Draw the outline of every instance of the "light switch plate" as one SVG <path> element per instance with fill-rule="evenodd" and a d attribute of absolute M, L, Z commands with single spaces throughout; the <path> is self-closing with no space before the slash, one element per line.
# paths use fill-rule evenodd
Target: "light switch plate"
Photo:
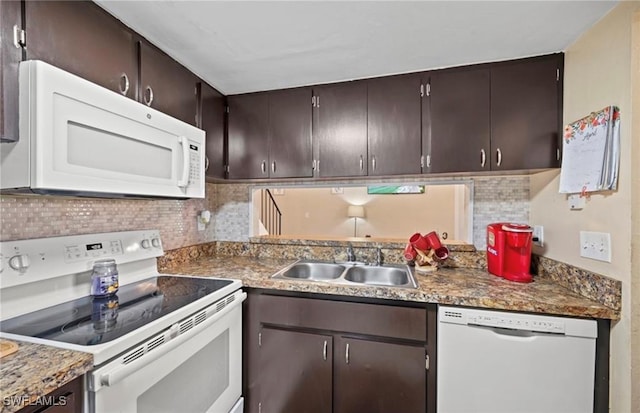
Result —
<path fill-rule="evenodd" d="M 611 262 L 611 244 L 610 233 L 593 232 L 585 231 L 580 231 L 580 255 L 583 257 L 589 258 L 600 261 Z"/>

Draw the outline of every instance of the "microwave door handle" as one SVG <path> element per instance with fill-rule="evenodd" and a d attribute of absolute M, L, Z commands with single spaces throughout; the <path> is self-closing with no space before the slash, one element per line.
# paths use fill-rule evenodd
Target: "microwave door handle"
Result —
<path fill-rule="evenodd" d="M 177 185 L 181 188 L 186 188 L 189 182 L 190 160 L 188 139 L 184 136 L 179 136 L 179 142 L 182 148 L 183 162 L 183 168 L 181 177 L 178 181 Z"/>

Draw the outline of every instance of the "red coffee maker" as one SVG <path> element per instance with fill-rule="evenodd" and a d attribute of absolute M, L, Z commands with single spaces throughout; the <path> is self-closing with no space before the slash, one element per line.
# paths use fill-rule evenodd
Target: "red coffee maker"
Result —
<path fill-rule="evenodd" d="M 499 276 L 512 281 L 521 282 L 532 282 L 532 277 L 530 271 L 532 236 L 533 230 L 530 226 L 522 224 L 506 223 L 492 223 L 487 226 L 487 257 L 488 271 L 492 274 Z"/>

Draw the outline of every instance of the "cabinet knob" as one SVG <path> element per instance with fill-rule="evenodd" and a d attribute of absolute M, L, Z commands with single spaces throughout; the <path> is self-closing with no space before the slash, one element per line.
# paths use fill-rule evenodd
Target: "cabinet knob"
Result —
<path fill-rule="evenodd" d="M 144 102 L 147 106 L 151 106 L 152 103 L 154 98 L 152 87 L 148 86 L 145 88 L 145 92 L 143 97 L 144 101 Z"/>
<path fill-rule="evenodd" d="M 360 170 L 363 171 L 364 166 L 363 155 L 360 155 L 359 164 Z"/>
<path fill-rule="evenodd" d="M 262 161 L 261 166 L 261 170 L 264 175 L 266 172 L 266 161 Z"/>
<path fill-rule="evenodd" d="M 130 84 L 129 79 L 126 73 L 123 73 L 120 78 L 119 90 L 122 95 L 126 96 L 130 88 Z"/>
<path fill-rule="evenodd" d="M 497 166 L 499 167 L 501 164 L 502 158 L 502 154 L 500 148 L 498 148 L 497 151 Z"/>
<path fill-rule="evenodd" d="M 275 173 L 276 171 L 276 163 L 274 160 L 272 163 L 272 173 Z"/>
<path fill-rule="evenodd" d="M 481 149 L 481 167 L 484 168 L 486 163 L 486 153 L 484 149 Z"/>
<path fill-rule="evenodd" d="M 374 156 L 372 156 L 372 168 L 374 172 L 376 169 L 376 157 Z"/>

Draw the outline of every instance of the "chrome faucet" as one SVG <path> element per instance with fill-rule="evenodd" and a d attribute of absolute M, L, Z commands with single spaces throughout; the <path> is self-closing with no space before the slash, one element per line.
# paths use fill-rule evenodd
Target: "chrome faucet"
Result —
<path fill-rule="evenodd" d="M 383 264 L 383 255 L 380 247 L 376 249 L 376 254 L 375 265 L 378 266 L 384 265 Z"/>
<path fill-rule="evenodd" d="M 348 245 L 347 254 L 347 260 L 348 262 L 352 262 L 356 261 L 355 253 L 353 248 L 351 244 Z"/>

